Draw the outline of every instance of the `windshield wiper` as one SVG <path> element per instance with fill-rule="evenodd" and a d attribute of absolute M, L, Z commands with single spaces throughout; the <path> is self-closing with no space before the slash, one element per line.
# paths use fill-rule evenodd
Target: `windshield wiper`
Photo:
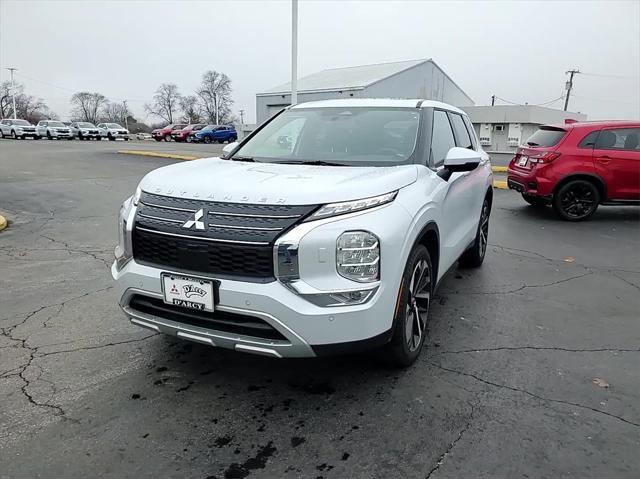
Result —
<path fill-rule="evenodd" d="M 241 156 L 237 155 L 235 155 L 229 159 L 231 159 L 233 161 L 253 162 L 255 162 L 254 158 L 250 157 Z"/>
<path fill-rule="evenodd" d="M 533 147 L 540 146 L 539 144 L 534 142 L 529 142 L 528 140 L 527 145 L 528 145 Z"/>
<path fill-rule="evenodd" d="M 342 163 L 330 162 L 325 161 L 321 160 L 308 161 L 292 160 L 287 160 L 283 161 L 278 161 L 273 163 L 282 164 L 302 164 L 307 165 L 328 166 L 349 166 Z"/>

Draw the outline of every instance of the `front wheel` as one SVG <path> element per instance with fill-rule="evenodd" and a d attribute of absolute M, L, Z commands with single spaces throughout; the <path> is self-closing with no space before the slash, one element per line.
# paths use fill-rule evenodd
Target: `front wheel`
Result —
<path fill-rule="evenodd" d="M 171 135 L 168 134 L 164 136 L 164 141 L 166 142 L 170 142 L 171 140 Z"/>
<path fill-rule="evenodd" d="M 476 237 L 472 246 L 466 251 L 462 255 L 459 259 L 459 264 L 461 267 L 474 268 L 482 265 L 486 252 L 488 241 L 490 206 L 489 199 L 486 197 L 483 203 Z"/>
<path fill-rule="evenodd" d="M 47 139 L 51 140 L 52 138 L 52 137 L 49 131 L 47 131 L 47 135 L 46 133 Z"/>
<path fill-rule="evenodd" d="M 593 215 L 597 209 L 600 201 L 600 194 L 597 188 L 593 182 L 586 180 L 573 180 L 564 185 L 558 190 L 553 199 L 553 207 L 557 214 L 563 219 L 567 221 L 581 221 L 586 219 Z"/>
<path fill-rule="evenodd" d="M 407 367 L 415 361 L 421 352 L 427 333 L 430 299 L 433 292 L 434 276 L 430 255 L 426 247 L 422 245 L 416 245 L 409 256 L 401 282 L 399 294 L 399 304 L 397 305 L 391 341 L 386 345 L 384 358 L 394 366 Z"/>
<path fill-rule="evenodd" d="M 18 138 L 18 136 L 17 136 L 15 131 L 12 131 L 11 134 L 12 139 L 17 140 Z"/>
<path fill-rule="evenodd" d="M 204 138 L 204 143 L 209 144 L 211 143 L 211 138 L 207 136 L 205 137 Z"/>
<path fill-rule="evenodd" d="M 110 133 L 108 136 L 108 140 L 111 141 L 115 141 L 115 139 Z"/>

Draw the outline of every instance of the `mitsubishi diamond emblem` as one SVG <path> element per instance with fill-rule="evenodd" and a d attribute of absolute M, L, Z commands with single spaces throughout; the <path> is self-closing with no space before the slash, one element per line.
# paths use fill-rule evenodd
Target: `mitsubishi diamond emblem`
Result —
<path fill-rule="evenodd" d="M 191 229 L 195 225 L 195 230 L 205 230 L 205 226 L 203 221 L 201 221 L 204 214 L 203 209 L 201 209 L 194 213 L 193 219 L 188 220 L 183 224 L 182 228 Z"/>

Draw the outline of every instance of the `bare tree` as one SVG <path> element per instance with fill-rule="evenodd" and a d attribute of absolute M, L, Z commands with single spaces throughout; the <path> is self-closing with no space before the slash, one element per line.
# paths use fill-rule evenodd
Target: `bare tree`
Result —
<path fill-rule="evenodd" d="M 164 83 L 159 86 L 154 95 L 152 103 L 145 105 L 145 111 L 150 114 L 161 118 L 169 123 L 174 123 L 174 116 L 179 110 L 181 96 L 176 85 L 171 83 Z"/>
<path fill-rule="evenodd" d="M 100 117 L 103 122 L 111 122 L 125 125 L 127 117 L 131 116 L 131 113 L 128 109 L 124 102 L 109 102 L 104 105 L 101 112 Z"/>
<path fill-rule="evenodd" d="M 209 122 L 216 123 L 216 111 L 218 118 L 218 123 L 222 124 L 233 122 L 233 115 L 231 109 L 233 102 L 231 95 L 232 91 L 230 78 L 226 74 L 211 70 L 204 73 L 202 79 L 201 85 L 196 92 L 199 99 L 203 114 Z"/>
<path fill-rule="evenodd" d="M 55 113 L 51 112 L 43 100 L 24 93 L 24 87 L 18 84 L 16 87 L 16 107 L 17 117 L 28 121 L 32 123 L 36 123 L 43 119 L 54 118 L 58 116 Z M 7 81 L 0 84 L 0 117 L 5 118 L 13 116 L 11 84 Z"/>
<path fill-rule="evenodd" d="M 102 109 L 108 102 L 107 98 L 103 95 L 96 92 L 92 93 L 88 92 L 76 92 L 71 98 L 71 102 L 74 106 L 71 112 L 73 120 L 93 123 L 97 123 Z"/>
<path fill-rule="evenodd" d="M 198 102 L 198 98 L 193 95 L 189 95 L 181 98 L 180 102 L 180 106 L 183 116 L 183 121 L 190 123 L 198 123 L 202 121 L 200 106 Z"/>

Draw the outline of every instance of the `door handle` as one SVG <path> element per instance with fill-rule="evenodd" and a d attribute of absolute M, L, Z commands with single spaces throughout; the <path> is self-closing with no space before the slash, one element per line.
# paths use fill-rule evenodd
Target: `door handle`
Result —
<path fill-rule="evenodd" d="M 612 159 L 608 156 L 604 155 L 605 156 L 600 156 L 596 157 L 596 161 L 597 161 L 603 164 L 608 164 L 611 160 Z"/>

